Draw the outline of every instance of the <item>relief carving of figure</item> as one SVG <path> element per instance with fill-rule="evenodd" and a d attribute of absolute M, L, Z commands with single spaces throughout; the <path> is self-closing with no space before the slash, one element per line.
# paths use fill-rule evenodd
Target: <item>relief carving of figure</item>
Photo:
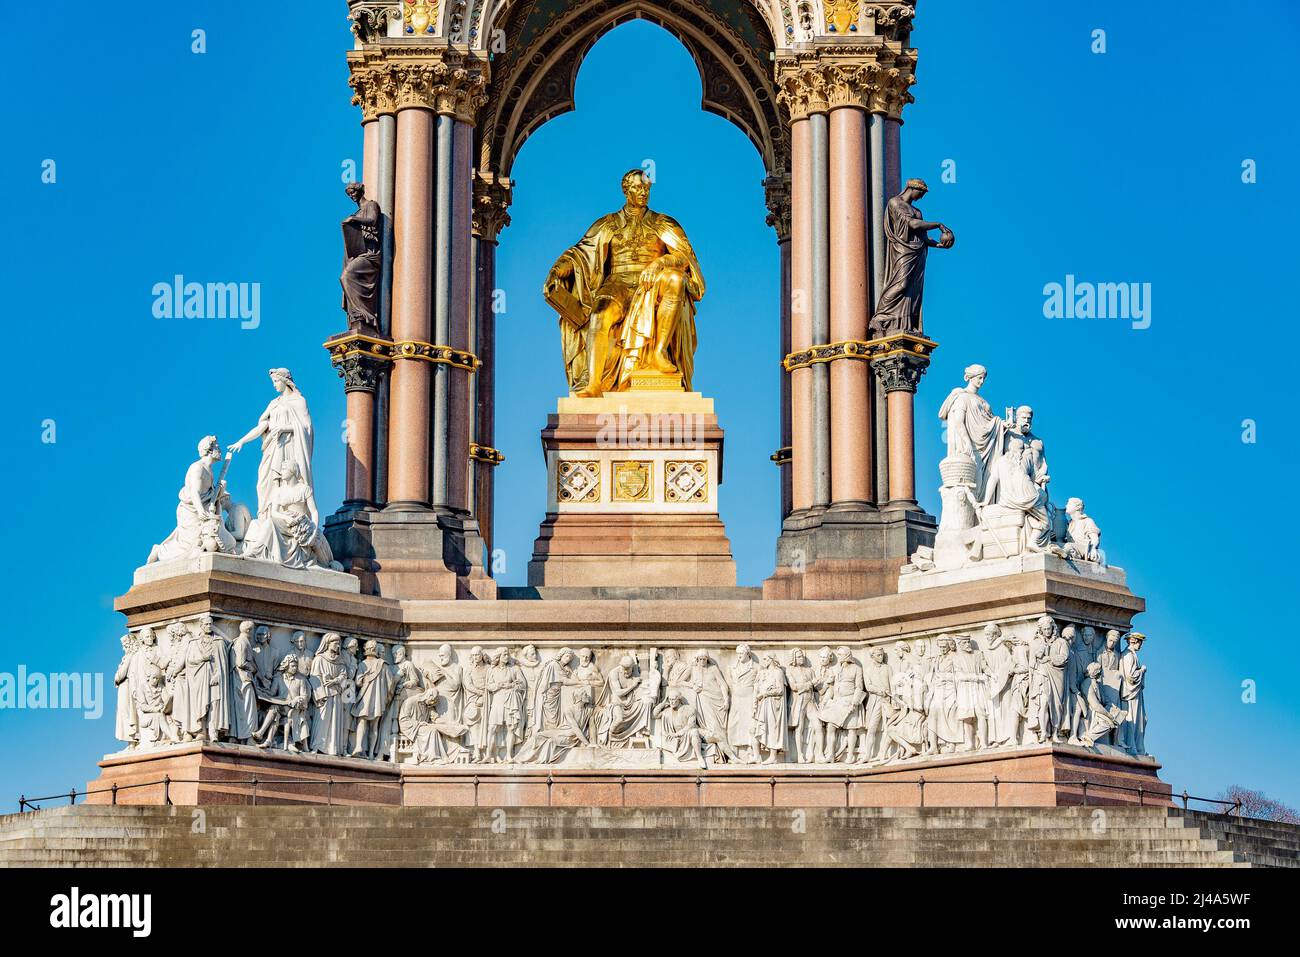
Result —
<path fill-rule="evenodd" d="M 731 700 L 727 732 L 728 741 L 743 761 L 754 762 L 758 760 L 757 747 L 753 732 L 753 720 L 757 666 L 748 644 L 740 644 L 735 651 L 735 657 L 730 669 L 730 686 Z"/>
<path fill-rule="evenodd" d="M 773 652 L 764 652 L 761 657 L 761 663 L 756 675 L 752 733 L 756 755 L 761 755 L 764 764 L 774 763 L 784 755 L 788 721 L 786 676 Z"/>
<path fill-rule="evenodd" d="M 313 752 L 342 757 L 347 751 L 351 719 L 351 705 L 354 699 L 354 684 L 342 659 L 342 637 L 335 633 L 326 633 L 322 638 L 320 647 L 313 663 L 310 681 L 314 711 L 310 747 Z"/>

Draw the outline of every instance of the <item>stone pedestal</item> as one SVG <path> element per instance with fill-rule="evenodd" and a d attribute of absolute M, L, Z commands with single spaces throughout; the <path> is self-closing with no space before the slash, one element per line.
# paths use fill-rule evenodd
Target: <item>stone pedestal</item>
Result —
<path fill-rule="evenodd" d="M 776 571 L 763 584 L 763 596 L 768 599 L 802 599 L 817 600 L 862 598 L 896 593 L 900 570 L 917 548 L 934 542 L 935 519 L 917 507 L 905 505 L 883 508 L 863 507 L 796 510 L 785 520 L 777 545 Z"/>
<path fill-rule="evenodd" d="M 345 509 L 331 516 L 325 521 L 325 532 L 337 560 L 359 580 L 362 592 L 396 598 L 492 598 L 497 586 L 484 567 L 485 547 L 474 519 L 452 511 L 391 507 L 383 509 Z"/>
<path fill-rule="evenodd" d="M 528 584 L 535 587 L 566 586 L 730 587 L 736 584 L 736 571 L 724 525 L 718 515 L 718 492 L 722 480 L 723 432 L 718 425 L 711 400 L 692 392 L 649 390 L 609 394 L 595 399 L 563 398 L 541 434 L 547 466 L 547 509 L 528 569 Z"/>

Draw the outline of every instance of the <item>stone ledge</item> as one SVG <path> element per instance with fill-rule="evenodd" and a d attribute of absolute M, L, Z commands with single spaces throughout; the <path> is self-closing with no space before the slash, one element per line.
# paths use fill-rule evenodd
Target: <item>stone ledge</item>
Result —
<path fill-rule="evenodd" d="M 188 575 L 218 572 L 271 581 L 284 585 L 313 587 L 360 594 L 360 581 L 353 575 L 326 568 L 297 569 L 270 562 L 217 553 L 207 553 L 192 557 L 149 564 L 135 569 L 133 585 L 143 585 Z"/>

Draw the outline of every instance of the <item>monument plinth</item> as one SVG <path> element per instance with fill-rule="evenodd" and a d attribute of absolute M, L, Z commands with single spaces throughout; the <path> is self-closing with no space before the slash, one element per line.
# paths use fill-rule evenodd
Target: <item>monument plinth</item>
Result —
<path fill-rule="evenodd" d="M 714 413 L 712 400 L 693 392 L 651 390 L 611 393 L 595 398 L 563 397 L 541 434 L 547 469 L 547 510 L 527 572 L 529 586 L 730 587 L 736 585 L 736 567 L 717 504 L 722 472 L 724 434 Z"/>

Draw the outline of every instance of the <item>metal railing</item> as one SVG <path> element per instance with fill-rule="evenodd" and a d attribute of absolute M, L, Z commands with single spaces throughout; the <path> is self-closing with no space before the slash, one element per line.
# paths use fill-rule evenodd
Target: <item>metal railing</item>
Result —
<path fill-rule="evenodd" d="M 928 780 L 923 776 L 882 780 L 847 772 L 841 775 L 813 772 L 785 772 L 779 778 L 769 772 L 728 772 L 719 776 L 696 774 L 691 780 L 695 787 L 696 806 L 705 806 L 705 785 L 756 782 L 770 786 L 769 806 L 776 807 L 777 783 L 804 778 L 844 786 L 844 807 L 850 807 L 853 787 L 915 787 L 918 803 L 906 806 L 926 807 L 926 789 L 951 787 L 990 787 L 994 808 L 1002 807 L 1003 790 L 1009 788 L 1050 786 L 1078 789 L 1081 806 L 1090 806 L 1090 795 L 1099 792 L 1121 792 L 1137 795 L 1137 806 L 1173 806 L 1180 801 L 1184 811 L 1190 810 L 1190 802 L 1218 806 L 1218 814 L 1243 818 L 1242 801 L 1192 796 L 1185 789 L 1178 795 L 1136 786 L 1116 784 L 1083 777 L 1072 780 L 1006 780 L 998 777 Z M 540 775 L 501 774 L 488 776 L 466 771 L 440 773 L 436 778 L 395 780 L 359 780 L 355 778 L 250 778 L 184 779 L 170 777 L 94 789 L 35 797 L 19 796 L 19 813 L 42 809 L 41 802 L 68 800 L 74 806 L 78 798 L 109 793 L 111 805 L 117 805 L 120 793 L 136 789 L 163 787 L 163 805 L 173 806 L 172 787 L 178 785 L 203 785 L 215 791 L 242 790 L 250 796 L 250 805 L 319 803 L 320 794 L 288 797 L 273 793 L 280 788 L 309 786 L 324 790 L 324 803 L 333 807 L 337 788 L 352 789 L 396 788 L 398 806 L 406 806 L 406 788 L 473 784 L 473 803 L 454 806 L 495 807 L 501 802 L 480 803 L 480 790 L 484 779 L 500 784 L 540 784 Z M 613 776 L 577 772 L 564 776 L 563 784 L 609 784 Z M 634 775 L 633 783 L 680 783 L 684 776 L 652 772 Z M 619 806 L 627 806 L 628 775 L 619 775 Z M 546 778 L 546 807 L 553 807 L 554 775 L 548 771 Z M 947 804 L 943 807 L 988 807 L 984 804 Z M 354 798 L 348 804 L 360 803 Z"/>

